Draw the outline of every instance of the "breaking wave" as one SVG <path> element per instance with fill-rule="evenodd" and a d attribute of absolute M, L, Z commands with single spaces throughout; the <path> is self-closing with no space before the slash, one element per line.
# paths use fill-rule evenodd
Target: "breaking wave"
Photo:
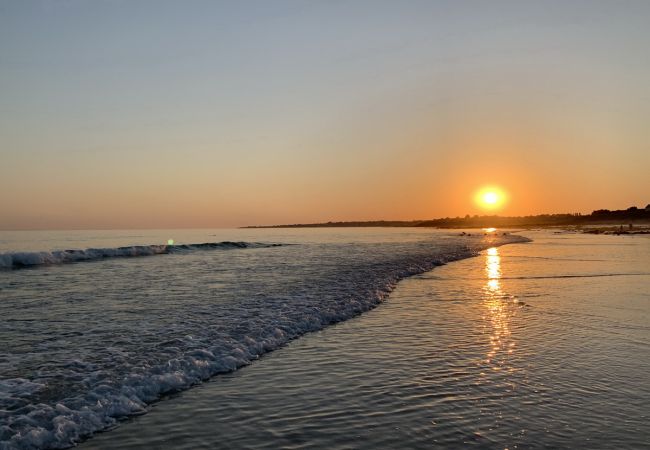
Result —
<path fill-rule="evenodd" d="M 20 252 L 0 253 L 0 269 L 16 269 L 44 265 L 50 265 L 91 261 L 113 258 L 136 257 L 180 253 L 202 250 L 260 248 L 274 247 L 284 245 L 275 243 L 226 242 L 190 244 L 164 245 L 142 245 L 111 248 L 91 248 L 83 250 L 66 250 L 47 252 Z"/>
<path fill-rule="evenodd" d="M 124 284 L 124 289 L 112 297 L 100 285 L 100 276 L 92 280 L 95 295 L 84 299 L 86 305 L 83 316 L 75 315 L 66 328 L 61 323 L 57 329 L 33 317 L 35 313 L 17 311 L 24 297 L 15 299 L 13 316 L 6 319 L 7 333 L 20 334 L 29 326 L 31 335 L 39 334 L 39 345 L 25 351 L 6 354 L 4 377 L 0 378 L 0 450 L 17 449 L 68 448 L 93 433 L 115 425 L 120 418 L 145 413 L 148 405 L 167 394 L 186 389 L 215 375 L 233 371 L 304 334 L 356 316 L 375 307 L 385 299 L 401 279 L 428 271 L 447 262 L 469 257 L 490 246 L 528 240 L 518 236 L 508 236 L 487 244 L 477 237 L 408 244 L 286 246 L 283 252 L 272 252 L 262 257 L 247 255 L 241 260 L 221 258 L 218 254 L 202 275 L 199 270 L 184 266 L 183 276 L 177 279 L 173 296 L 157 290 L 147 298 L 147 273 L 140 273 L 124 282 L 125 272 L 106 281 L 109 285 Z M 185 246 L 161 246 L 98 250 L 95 258 L 159 254 L 215 248 L 243 248 L 272 246 L 274 244 L 221 243 Z M 216 269 L 225 271 L 234 284 L 210 297 L 203 289 L 219 289 L 208 284 Z M 138 289 L 130 284 L 141 279 L 144 288 Z M 65 287 L 61 294 L 67 303 L 70 296 Z"/>

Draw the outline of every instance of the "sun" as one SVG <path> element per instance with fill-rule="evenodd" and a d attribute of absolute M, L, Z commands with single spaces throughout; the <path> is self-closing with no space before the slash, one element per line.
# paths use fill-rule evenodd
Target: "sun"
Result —
<path fill-rule="evenodd" d="M 483 209 L 490 210 L 495 210 L 501 208 L 504 204 L 506 200 L 506 196 L 503 190 L 499 188 L 490 186 L 492 187 L 484 187 L 478 191 L 475 197 L 475 201 L 479 207 Z"/>
<path fill-rule="evenodd" d="M 499 196 L 496 192 L 490 191 L 489 192 L 485 192 L 482 197 L 482 200 L 485 204 L 492 205 L 496 204 L 499 200 Z"/>

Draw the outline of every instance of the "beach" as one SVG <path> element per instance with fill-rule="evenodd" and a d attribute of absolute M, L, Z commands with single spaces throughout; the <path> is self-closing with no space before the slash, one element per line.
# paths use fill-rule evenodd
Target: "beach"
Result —
<path fill-rule="evenodd" d="M 256 449 L 382 450 L 478 447 L 487 449 L 564 448 L 650 449 L 650 127 L 650 1 L 351 1 L 162 2 L 21 0 L 0 2 L 0 435 L 0 450 L 95 449 L 135 450 Z"/>
<path fill-rule="evenodd" d="M 183 391 L 218 374 L 231 372 L 303 335 L 362 314 L 382 303 L 400 280 L 424 272 L 448 262 L 470 257 L 491 246 L 527 240 L 523 236 L 475 233 L 468 237 L 439 230 L 270 230 L 171 230 L 5 233 L 0 247 L 0 287 L 3 299 L 0 312 L 4 318 L 0 334 L 6 345 L 0 357 L 2 433 L 0 440 L 6 448 L 58 448 L 70 446 L 96 432 L 113 427 L 119 420 L 146 412 L 149 405 L 171 393 Z"/>
<path fill-rule="evenodd" d="M 650 392 L 647 375 L 650 370 L 650 306 L 647 287 L 650 281 L 650 239 L 643 236 L 597 236 L 536 231 L 525 233 L 534 242 L 489 248 L 476 257 L 457 261 L 402 281 L 383 304 L 363 315 L 305 336 L 231 374 L 220 375 L 202 385 L 154 404 L 147 414 L 128 421 L 81 444 L 84 449 L 133 448 L 426 448 L 467 446 L 483 448 L 643 448 L 649 445 Z"/>

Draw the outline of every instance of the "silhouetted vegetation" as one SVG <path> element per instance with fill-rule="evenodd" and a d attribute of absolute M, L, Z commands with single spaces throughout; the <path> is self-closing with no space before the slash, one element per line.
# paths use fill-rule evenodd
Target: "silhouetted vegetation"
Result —
<path fill-rule="evenodd" d="M 450 217 L 427 220 L 399 221 L 360 221 L 332 222 L 308 224 L 298 224 L 263 226 L 252 226 L 244 228 L 295 228 L 318 227 L 425 227 L 448 228 L 483 228 L 487 227 L 506 228 L 524 228 L 554 226 L 578 226 L 585 225 L 634 223 L 643 222 L 650 222 L 650 204 L 643 209 L 633 207 L 623 210 L 616 210 L 612 211 L 604 209 L 597 210 L 585 216 L 579 213 L 549 214 L 511 217 L 467 215 L 463 217 Z"/>

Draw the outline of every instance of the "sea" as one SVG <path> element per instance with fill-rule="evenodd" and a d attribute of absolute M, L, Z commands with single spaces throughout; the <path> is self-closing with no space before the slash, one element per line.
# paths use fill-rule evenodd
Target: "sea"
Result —
<path fill-rule="evenodd" d="M 650 444 L 650 241 L 648 236 L 600 236 L 557 231 L 445 230 L 404 228 L 285 229 L 0 232 L 0 449 L 87 448 L 103 449 L 288 448 L 426 448 L 471 446 L 482 448 L 648 448 Z"/>

